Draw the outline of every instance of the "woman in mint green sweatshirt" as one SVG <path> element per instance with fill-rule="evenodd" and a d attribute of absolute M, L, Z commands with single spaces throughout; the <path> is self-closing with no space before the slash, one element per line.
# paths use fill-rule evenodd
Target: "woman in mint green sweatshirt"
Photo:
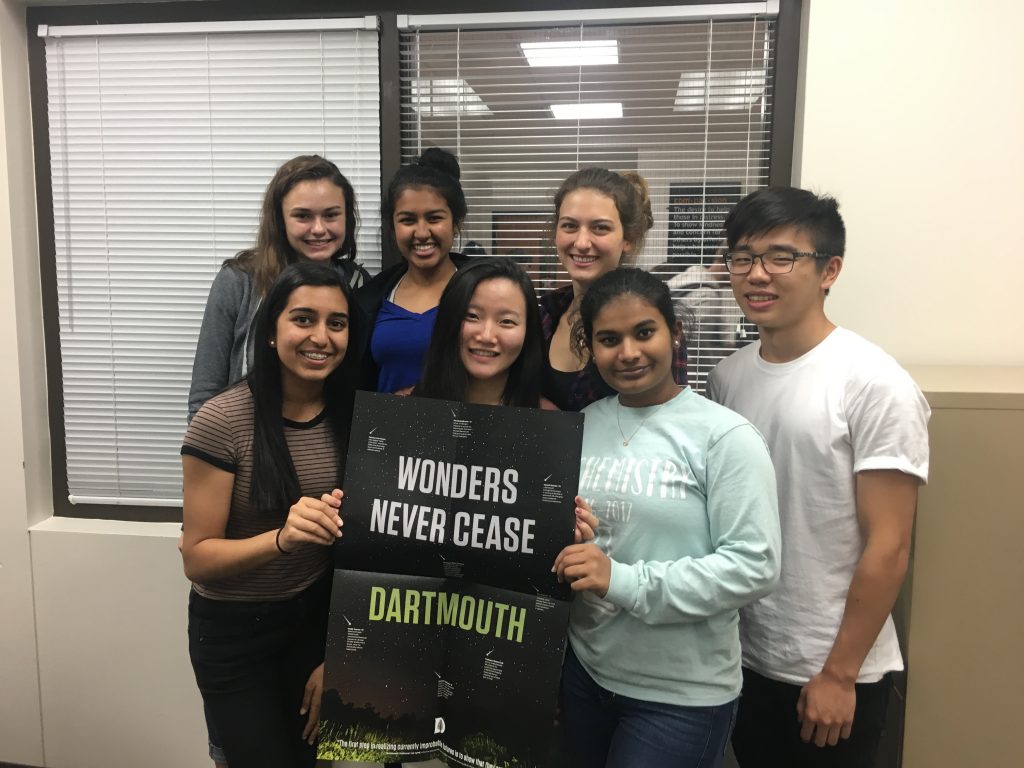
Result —
<path fill-rule="evenodd" d="M 618 393 L 586 407 L 579 494 L 589 501 L 601 524 L 594 542 L 566 547 L 555 564 L 560 576 L 581 593 L 573 605 L 561 694 L 567 752 L 572 766 L 619 768 L 642 766 L 713 767 L 721 764 L 741 685 L 738 609 L 768 593 L 777 581 L 780 564 L 780 538 L 775 479 L 767 447 L 757 430 L 740 416 L 675 383 L 672 374 L 673 353 L 682 331 L 665 284 L 642 270 L 620 269 L 601 277 L 586 293 L 575 332 L 576 343 L 591 355 L 603 380 Z"/>

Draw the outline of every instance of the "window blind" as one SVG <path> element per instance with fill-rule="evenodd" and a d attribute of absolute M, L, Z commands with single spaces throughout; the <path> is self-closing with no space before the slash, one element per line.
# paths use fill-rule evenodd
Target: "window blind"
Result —
<path fill-rule="evenodd" d="M 253 244 L 263 192 L 278 165 L 297 154 L 318 153 L 334 161 L 354 185 L 361 222 L 358 238 L 359 260 L 373 271 L 380 265 L 379 57 L 376 18 L 294 23 L 248 25 L 149 25 L 145 30 L 101 27 L 39 30 L 45 36 L 48 109 L 68 490 L 73 503 L 179 504 L 181 495 L 180 450 L 195 345 L 210 283 L 224 260 Z"/>
<path fill-rule="evenodd" d="M 725 18 L 689 5 L 669 22 L 645 16 L 644 23 L 608 23 L 597 10 L 574 22 L 559 19 L 530 22 L 530 14 L 473 14 L 472 25 L 455 17 L 411 17 L 401 36 L 401 118 L 403 163 L 430 146 L 449 148 L 459 156 L 469 209 L 461 245 L 473 240 L 493 255 L 512 255 L 527 267 L 540 293 L 566 283 L 551 242 L 552 196 L 566 176 L 585 165 L 637 171 L 648 181 L 655 223 L 637 263 L 666 279 L 679 303 L 690 310 L 690 381 L 700 392 L 711 367 L 737 345 L 750 340 L 755 330 L 743 323 L 718 258 L 724 214 L 744 194 L 768 184 L 775 42 L 775 10 L 761 3 L 762 12 L 721 5 Z"/>

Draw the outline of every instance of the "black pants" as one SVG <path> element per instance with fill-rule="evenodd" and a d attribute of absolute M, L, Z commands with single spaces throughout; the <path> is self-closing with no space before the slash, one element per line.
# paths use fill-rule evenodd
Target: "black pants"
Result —
<path fill-rule="evenodd" d="M 850 737 L 833 746 L 818 747 L 813 743 L 804 743 L 800 737 L 801 725 L 797 718 L 797 703 L 802 686 L 772 680 L 744 667 L 743 685 L 732 743 L 738 763 L 743 768 L 870 768 L 874 766 L 880 738 L 884 728 L 892 684 L 888 675 L 876 683 L 856 684 L 856 708 Z"/>
<path fill-rule="evenodd" d="M 189 651 L 197 682 L 209 716 L 231 768 L 307 768 L 315 765 L 315 748 L 301 738 L 308 716 L 299 714 L 305 685 L 312 670 L 323 661 L 330 585 L 325 578 L 296 597 L 287 600 L 254 602 L 210 600 L 192 592 L 189 602 Z"/>

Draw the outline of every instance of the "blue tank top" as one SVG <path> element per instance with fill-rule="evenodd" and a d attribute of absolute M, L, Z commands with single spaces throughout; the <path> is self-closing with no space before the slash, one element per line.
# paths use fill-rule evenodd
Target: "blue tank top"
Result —
<path fill-rule="evenodd" d="M 374 361 L 379 369 L 377 391 L 389 393 L 415 385 L 420 379 L 425 355 L 429 346 L 437 312 L 437 306 L 423 313 L 411 312 L 384 298 L 378 313 L 371 338 L 370 350 Z"/>

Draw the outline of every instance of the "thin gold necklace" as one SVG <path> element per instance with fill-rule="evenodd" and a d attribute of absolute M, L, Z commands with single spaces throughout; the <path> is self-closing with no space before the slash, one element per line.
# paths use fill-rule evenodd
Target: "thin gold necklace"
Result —
<path fill-rule="evenodd" d="M 653 416 L 663 408 L 672 398 L 662 403 L 643 418 L 638 425 L 628 437 L 624 433 L 621 426 L 620 413 L 622 407 L 621 401 L 618 397 L 616 400 L 617 404 L 616 415 L 618 429 L 623 440 L 622 445 L 628 447 L 631 441 L 645 424 L 647 420 Z"/>

